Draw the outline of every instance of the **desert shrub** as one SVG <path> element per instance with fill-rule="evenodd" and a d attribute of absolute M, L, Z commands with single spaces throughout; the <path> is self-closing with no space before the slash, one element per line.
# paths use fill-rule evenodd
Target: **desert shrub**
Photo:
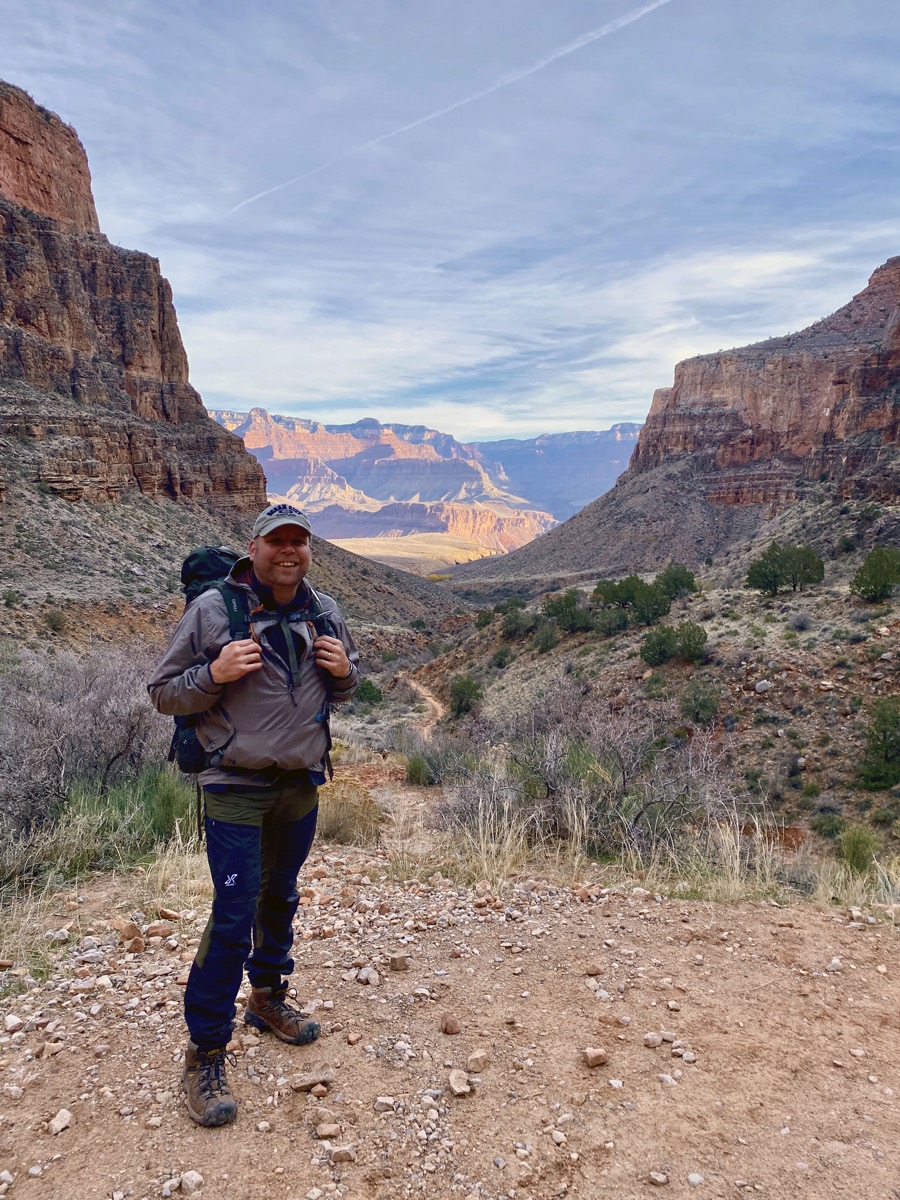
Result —
<path fill-rule="evenodd" d="M 172 733 L 171 721 L 158 715 L 147 700 L 145 681 L 150 669 L 150 658 L 135 647 L 126 652 L 110 646 L 81 658 L 68 651 L 58 651 L 52 658 L 23 648 L 11 668 L 0 676 L 0 828 L 25 834 L 58 818 L 71 788 L 77 784 L 103 796 L 113 786 L 136 777 L 143 767 L 156 766 L 165 761 Z"/>
<path fill-rule="evenodd" d="M 671 599 L 676 599 L 697 591 L 697 587 L 694 574 L 685 566 L 679 563 L 671 563 L 661 572 L 656 575 L 654 582 Z"/>
<path fill-rule="evenodd" d="M 477 680 L 469 675 L 457 675 L 451 680 L 450 689 L 450 706 L 452 716 L 459 717 L 471 711 L 482 695 L 482 690 Z"/>
<path fill-rule="evenodd" d="M 46 626 L 52 633 L 57 634 L 64 632 L 66 628 L 67 622 L 65 614 L 61 611 L 57 609 L 49 609 L 44 616 L 44 621 Z"/>
<path fill-rule="evenodd" d="M 11 588 L 4 590 L 3 599 L 4 606 L 12 608 L 16 607 L 23 602 L 24 596 Z"/>
<path fill-rule="evenodd" d="M 900 548 L 880 545 L 872 549 L 856 573 L 850 585 L 850 590 L 864 600 L 872 603 L 884 601 L 889 598 L 895 586 L 900 580 Z"/>
<path fill-rule="evenodd" d="M 477 612 L 475 619 L 476 628 L 483 629 L 493 621 L 494 613 L 489 609 L 482 609 Z"/>
<path fill-rule="evenodd" d="M 658 621 L 670 611 L 671 601 L 667 594 L 659 587 L 653 584 L 646 584 L 639 581 L 639 585 L 633 586 L 631 608 L 637 621 L 645 625 L 651 625 Z"/>
<path fill-rule="evenodd" d="M 882 790 L 900 783 L 900 696 L 890 696 L 878 700 L 872 705 L 867 733 L 867 743 L 861 771 L 861 781 L 864 786 L 873 790 Z"/>
<path fill-rule="evenodd" d="M 799 632 L 808 630 L 812 624 L 812 620 L 809 615 L 803 612 L 792 613 L 787 622 L 790 629 Z"/>
<path fill-rule="evenodd" d="M 824 577 L 824 563 L 810 547 L 797 544 L 781 545 L 774 540 L 760 557 L 751 563 L 746 579 L 747 586 L 759 590 L 766 595 L 775 596 L 782 587 L 790 586 L 792 591 L 803 590 L 804 586 L 822 581 Z"/>
<path fill-rule="evenodd" d="M 367 677 L 360 678 L 358 688 L 354 698 L 357 701 L 364 704 L 377 704 L 383 702 L 383 691 Z"/>
<path fill-rule="evenodd" d="M 503 645 L 497 649 L 491 659 L 491 665 L 499 669 L 504 669 L 513 660 L 514 656 L 510 647 Z"/>
<path fill-rule="evenodd" d="M 540 653 L 545 653 L 554 648 L 559 642 L 559 636 L 555 625 L 549 621 L 543 621 L 537 626 L 531 645 Z"/>
<path fill-rule="evenodd" d="M 850 827 L 839 835 L 837 854 L 856 874 L 864 874 L 870 869 L 877 847 L 878 841 L 877 836 L 872 829 L 864 825 Z"/>
<path fill-rule="evenodd" d="M 628 618 L 627 611 L 618 607 L 611 607 L 602 609 L 594 615 L 594 627 L 596 631 L 604 636 L 612 636 L 628 627 Z"/>
<path fill-rule="evenodd" d="M 668 626 L 664 626 L 648 632 L 640 649 L 640 657 L 651 666 L 659 666 L 673 657 L 677 649 L 677 641 L 674 629 Z"/>
<path fill-rule="evenodd" d="M 318 800 L 317 837 L 347 845 L 368 846 L 378 841 L 379 829 L 384 815 L 366 787 L 351 779 L 334 779 L 319 789 Z"/>
<path fill-rule="evenodd" d="M 823 838 L 835 838 L 842 833 L 845 827 L 845 821 L 838 813 L 824 812 L 816 815 L 810 820 L 810 829 Z"/>
<path fill-rule="evenodd" d="M 407 783 L 413 786 L 427 786 L 434 782 L 432 778 L 427 758 L 420 752 L 414 752 L 407 757 L 406 772 Z"/>
<path fill-rule="evenodd" d="M 423 631 L 426 627 L 425 619 L 418 618 L 410 620 L 409 626 L 411 630 L 418 631 Z"/>
<path fill-rule="evenodd" d="M 517 607 L 506 612 L 501 629 L 503 637 L 510 640 L 524 636 L 534 627 L 534 619 L 521 608 Z"/>
<path fill-rule="evenodd" d="M 526 605 L 525 601 L 518 597 L 511 597 L 494 606 L 494 613 L 502 615 L 506 615 L 515 611 L 524 609 Z"/>
<path fill-rule="evenodd" d="M 707 726 L 712 724 L 718 713 L 720 700 L 719 689 L 714 682 L 700 675 L 694 675 L 688 682 L 679 702 L 679 708 L 683 716 L 698 725 Z"/>
<path fill-rule="evenodd" d="M 677 653 L 680 657 L 688 661 L 698 661 L 704 659 L 706 655 L 705 647 L 707 640 L 707 633 L 703 627 L 693 622 L 686 621 L 679 624 L 675 629 L 675 634 Z"/>
<path fill-rule="evenodd" d="M 583 594 L 576 588 L 570 588 L 562 595 L 548 598 L 544 604 L 544 615 L 556 621 L 558 628 L 564 632 L 588 631 L 593 628 L 593 615 L 584 602 Z"/>

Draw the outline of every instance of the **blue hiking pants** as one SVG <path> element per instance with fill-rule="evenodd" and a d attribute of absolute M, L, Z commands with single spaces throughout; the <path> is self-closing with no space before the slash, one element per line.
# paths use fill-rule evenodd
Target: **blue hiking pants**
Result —
<path fill-rule="evenodd" d="M 253 987 L 280 987 L 292 971 L 293 920 L 298 906 L 297 876 L 310 851 L 316 827 L 317 806 L 298 820 L 283 820 L 297 805 L 278 803 L 263 807 L 258 823 L 249 823 L 245 811 L 240 812 L 241 823 L 210 816 L 208 803 L 205 825 L 207 853 L 214 889 L 212 911 L 188 979 L 185 995 L 185 1015 L 191 1040 L 203 1051 L 226 1046 L 234 1028 L 235 1000 L 245 969 Z M 216 796 L 215 811 L 222 812 L 226 797 Z"/>

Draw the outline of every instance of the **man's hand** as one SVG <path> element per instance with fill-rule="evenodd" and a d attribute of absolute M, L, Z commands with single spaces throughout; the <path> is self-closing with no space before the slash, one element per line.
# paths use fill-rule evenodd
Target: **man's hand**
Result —
<path fill-rule="evenodd" d="M 351 671 L 351 665 L 346 653 L 344 646 L 340 639 L 324 635 L 321 635 L 314 640 L 313 645 L 317 665 L 339 680 L 348 677 Z"/>
<path fill-rule="evenodd" d="M 214 683 L 222 684 L 238 680 L 249 673 L 258 670 L 262 665 L 260 647 L 250 638 L 231 642 L 225 645 L 219 655 L 210 665 L 210 673 Z"/>

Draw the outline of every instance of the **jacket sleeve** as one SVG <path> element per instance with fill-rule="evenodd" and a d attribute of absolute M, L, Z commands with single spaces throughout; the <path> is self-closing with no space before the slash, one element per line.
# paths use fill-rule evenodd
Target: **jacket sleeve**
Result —
<path fill-rule="evenodd" d="M 350 674 L 343 679 L 331 679 L 330 698 L 332 703 L 337 704 L 347 702 L 357 690 L 359 683 L 359 652 L 340 612 L 336 608 L 334 614 L 339 636 L 347 653 L 351 666 Z"/>
<path fill-rule="evenodd" d="M 156 668 L 147 686 L 151 701 L 157 710 L 164 715 L 179 716 L 203 712 L 213 707 L 222 694 L 226 685 L 213 682 L 209 666 L 229 639 L 228 623 L 224 603 L 217 592 L 208 592 L 193 602 L 185 612 L 176 628 L 169 646 Z"/>

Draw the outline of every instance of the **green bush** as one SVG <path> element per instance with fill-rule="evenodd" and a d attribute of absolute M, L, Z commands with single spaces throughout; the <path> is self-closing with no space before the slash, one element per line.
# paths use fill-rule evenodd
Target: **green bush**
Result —
<path fill-rule="evenodd" d="M 602 609 L 594 615 L 594 627 L 596 631 L 604 636 L 612 636 L 628 627 L 628 616 L 626 609 L 615 607 Z"/>
<path fill-rule="evenodd" d="M 531 645 L 540 653 L 545 653 L 554 648 L 559 642 L 559 638 L 557 630 L 554 624 L 548 621 L 540 623 L 536 630 Z"/>
<path fill-rule="evenodd" d="M 576 588 L 570 588 L 563 595 L 550 597 L 545 601 L 543 610 L 545 616 L 555 620 L 559 629 L 565 632 L 587 631 L 593 628 L 593 615 L 584 603 L 583 594 Z"/>
<path fill-rule="evenodd" d="M 878 841 L 877 836 L 872 829 L 864 825 L 858 825 L 844 831 L 839 837 L 838 850 L 838 855 L 855 873 L 864 874 L 870 869 L 877 847 Z"/>
<path fill-rule="evenodd" d="M 845 827 L 845 821 L 841 816 L 835 813 L 820 813 L 813 817 L 809 824 L 813 832 L 824 838 L 834 838 L 841 834 Z"/>
<path fill-rule="evenodd" d="M 504 645 L 498 648 L 492 657 L 491 664 L 498 669 L 503 669 L 513 660 L 514 656 L 510 647 Z"/>
<path fill-rule="evenodd" d="M 677 648 L 675 632 L 670 626 L 664 626 L 657 629 L 651 630 L 646 636 L 640 650 L 640 655 L 643 660 L 653 667 L 663 664 L 675 655 Z"/>
<path fill-rule="evenodd" d="M 65 614 L 61 611 L 57 609 L 50 609 L 44 616 L 45 623 L 49 630 L 55 634 L 61 633 L 65 630 L 67 622 Z"/>
<path fill-rule="evenodd" d="M 665 592 L 654 584 L 640 583 L 634 586 L 631 607 L 636 620 L 640 623 L 646 625 L 654 624 L 669 612 L 671 607 L 671 601 Z"/>
<path fill-rule="evenodd" d="M 851 591 L 868 602 L 880 602 L 889 598 L 895 586 L 900 580 L 900 549 L 881 545 L 873 548 L 857 571 L 850 585 Z"/>
<path fill-rule="evenodd" d="M 706 652 L 707 633 L 703 627 L 693 622 L 686 621 L 679 624 L 675 630 L 677 653 L 680 657 L 688 661 L 699 661 L 705 658 Z"/>
<path fill-rule="evenodd" d="M 697 591 L 695 576 L 687 567 L 679 563 L 671 563 L 661 572 L 657 574 L 654 581 L 655 585 L 662 589 L 670 599 L 676 599 Z"/>
<path fill-rule="evenodd" d="M 476 628 L 482 629 L 489 625 L 493 619 L 494 613 L 488 609 L 482 609 L 477 612 L 475 619 Z"/>
<path fill-rule="evenodd" d="M 821 582 L 824 577 L 824 563 L 810 547 L 796 544 L 781 545 L 774 540 L 761 557 L 751 563 L 746 579 L 747 586 L 756 589 L 769 596 L 775 596 L 783 586 L 790 586 L 793 591 L 802 590 L 805 585 Z"/>
<path fill-rule="evenodd" d="M 459 717 L 471 711 L 482 695 L 482 690 L 477 680 L 469 675 L 457 675 L 451 680 L 450 689 L 451 715 L 455 717 Z"/>
<path fill-rule="evenodd" d="M 524 636 L 533 628 L 534 622 L 531 616 L 518 607 L 507 612 L 504 617 L 501 631 L 504 638 L 509 639 L 514 639 Z"/>
<path fill-rule="evenodd" d="M 688 682 L 678 704 L 681 714 L 698 725 L 705 726 L 712 724 L 718 714 L 720 701 L 719 688 L 711 681 L 699 675 L 694 675 Z"/>
<path fill-rule="evenodd" d="M 24 600 L 24 596 L 13 589 L 9 588 L 4 592 L 3 599 L 4 606 L 14 608 Z"/>
<path fill-rule="evenodd" d="M 432 782 L 431 774 L 427 759 L 422 753 L 414 752 L 407 758 L 406 771 L 407 783 L 413 786 L 429 786 Z"/>
<path fill-rule="evenodd" d="M 867 732 L 867 744 L 861 771 L 861 783 L 871 790 L 882 790 L 900 783 L 900 696 L 890 696 L 877 700 L 872 706 L 870 713 L 870 723 Z"/>
<path fill-rule="evenodd" d="M 365 704 L 377 704 L 383 701 L 383 693 L 381 689 L 366 677 L 360 679 L 355 698 L 358 701 Z"/>

